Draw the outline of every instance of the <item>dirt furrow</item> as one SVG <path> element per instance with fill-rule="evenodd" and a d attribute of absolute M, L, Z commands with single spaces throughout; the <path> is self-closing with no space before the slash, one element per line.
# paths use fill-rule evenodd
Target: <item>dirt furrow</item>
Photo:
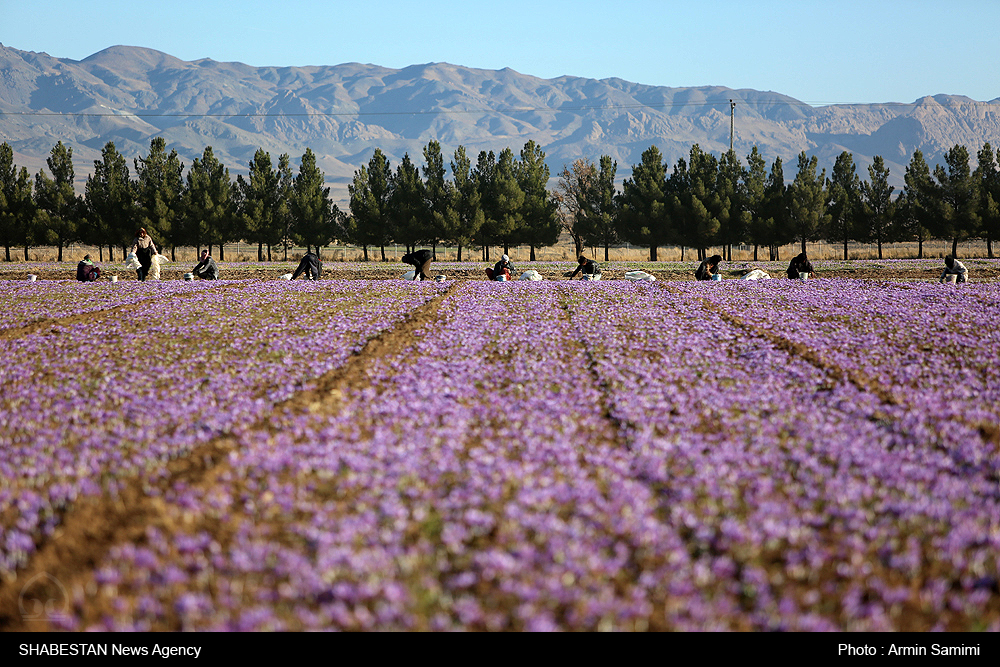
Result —
<path fill-rule="evenodd" d="M 782 350 L 809 363 L 815 367 L 828 373 L 837 380 L 849 382 L 862 391 L 873 394 L 885 405 L 907 407 L 907 403 L 896 396 L 894 392 L 883 384 L 870 377 L 865 373 L 856 369 L 846 369 L 828 360 L 817 350 L 805 344 L 792 341 L 776 333 L 749 323 L 741 318 L 706 300 L 702 300 L 705 307 L 719 315 L 722 319 L 747 332 L 761 336 Z M 1000 446 L 1000 427 L 996 424 L 967 420 L 956 416 L 951 419 L 977 430 L 984 441 Z"/>
<path fill-rule="evenodd" d="M 0 631 L 41 631 L 54 629 L 46 619 L 31 620 L 32 611 L 37 604 L 48 603 L 54 606 L 50 613 L 80 611 L 97 591 L 92 572 L 105 558 L 113 546 L 141 540 L 148 527 L 169 525 L 166 505 L 160 497 L 150 496 L 147 491 L 154 485 L 163 492 L 182 482 L 188 487 L 210 487 L 222 474 L 231 469 L 228 456 L 240 446 L 232 435 L 222 435 L 200 446 L 188 454 L 165 465 L 166 473 L 154 482 L 140 478 L 128 480 L 119 492 L 79 500 L 67 511 L 53 536 L 40 544 L 30 561 L 14 578 L 0 582 Z M 367 384 L 366 366 L 411 344 L 413 332 L 436 319 L 440 302 L 454 290 L 453 286 L 408 314 L 398 325 L 370 340 L 341 366 L 318 378 L 313 389 L 301 392 L 274 407 L 274 411 L 310 409 L 320 403 L 324 409 L 334 409 L 351 390 Z M 270 414 L 261 418 L 254 427 L 269 428 Z"/>
<path fill-rule="evenodd" d="M 128 311 L 144 303 L 175 298 L 182 296 L 187 296 L 191 293 L 174 293 L 170 294 L 154 295 L 148 299 L 138 303 L 127 304 L 61 317 L 47 318 L 23 325 L 0 330 L 0 341 L 10 340 L 38 333 L 51 331 L 53 327 L 80 324 L 86 324 L 104 320 L 108 318 Z M 240 283 L 212 286 L 217 289 L 232 289 L 240 287 Z"/>

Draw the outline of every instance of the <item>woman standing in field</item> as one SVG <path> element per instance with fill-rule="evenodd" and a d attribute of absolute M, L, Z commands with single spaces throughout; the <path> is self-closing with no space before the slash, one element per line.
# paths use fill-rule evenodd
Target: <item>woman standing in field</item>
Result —
<path fill-rule="evenodd" d="M 152 257 L 158 253 L 154 243 L 144 228 L 140 228 L 136 233 L 136 241 L 132 247 L 131 252 L 135 253 L 140 265 L 137 270 L 138 280 L 144 281 L 150 270 L 152 263 Z"/>

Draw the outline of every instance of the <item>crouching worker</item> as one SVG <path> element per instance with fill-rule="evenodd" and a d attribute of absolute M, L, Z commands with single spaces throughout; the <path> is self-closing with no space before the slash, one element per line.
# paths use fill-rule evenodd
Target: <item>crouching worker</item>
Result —
<path fill-rule="evenodd" d="M 87 254 L 82 261 L 78 262 L 76 280 L 83 282 L 90 282 L 98 280 L 101 275 L 101 270 L 93 263 L 89 254 Z"/>
<path fill-rule="evenodd" d="M 786 271 L 788 279 L 798 279 L 804 276 L 800 274 L 810 274 L 814 273 L 813 267 L 805 251 L 804 251 L 792 259 Z"/>
<path fill-rule="evenodd" d="M 721 276 L 719 272 L 719 265 L 723 259 L 720 255 L 714 255 L 701 262 L 695 274 L 696 280 L 720 280 Z"/>
<path fill-rule="evenodd" d="M 296 279 L 300 274 L 304 274 L 307 280 L 320 280 L 322 269 L 322 263 L 318 255 L 309 251 L 302 258 L 298 266 L 292 275 L 291 280 Z"/>
<path fill-rule="evenodd" d="M 581 275 L 581 280 L 600 280 L 601 276 L 601 271 L 597 262 L 582 255 L 578 259 L 578 268 L 568 276 L 572 280 L 579 272 Z"/>
<path fill-rule="evenodd" d="M 400 260 L 404 263 L 414 266 L 414 275 L 413 280 L 431 280 L 429 273 L 429 268 L 430 264 L 433 260 L 433 254 L 431 250 L 423 249 L 404 255 Z"/>
<path fill-rule="evenodd" d="M 210 257 L 208 249 L 202 251 L 199 262 L 192 270 L 193 275 L 199 279 L 214 280 L 219 279 L 219 271 L 214 259 Z"/>
<path fill-rule="evenodd" d="M 486 268 L 486 274 L 490 280 L 499 281 L 512 281 L 513 267 L 508 256 L 505 253 L 492 269 Z"/>
<path fill-rule="evenodd" d="M 960 283 L 964 283 L 968 282 L 968 271 L 964 264 L 949 254 L 945 259 L 945 268 L 940 278 L 940 282 L 951 281 Z M 956 276 L 954 279 L 948 276 Z"/>

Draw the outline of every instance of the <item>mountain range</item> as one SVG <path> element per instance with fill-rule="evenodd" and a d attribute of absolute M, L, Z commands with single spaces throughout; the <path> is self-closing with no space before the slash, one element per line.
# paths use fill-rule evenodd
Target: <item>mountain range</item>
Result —
<path fill-rule="evenodd" d="M 308 146 L 315 152 L 336 200 L 344 202 L 352 175 L 379 147 L 396 166 L 406 152 L 420 166 L 423 146 L 437 139 L 448 162 L 461 144 L 474 162 L 480 150 L 519 149 L 532 139 L 544 150 L 553 176 L 581 156 L 596 162 L 605 154 L 618 161 L 618 178 L 627 177 L 644 150 L 655 144 L 671 166 L 695 144 L 717 155 L 729 149 L 732 119 L 734 149 L 742 158 L 756 145 L 769 165 L 778 155 L 784 160 L 786 180 L 794 176 L 799 152 L 815 155 L 828 172 L 841 151 L 851 151 L 863 180 L 873 156 L 882 155 L 898 187 L 913 151 L 919 148 L 932 168 L 954 144 L 964 144 L 973 156 L 984 142 L 1000 146 L 1000 98 L 984 102 L 957 95 L 928 95 L 911 103 L 847 104 L 813 107 L 781 93 L 714 86 L 691 87 L 650 86 L 614 78 L 598 80 L 572 76 L 544 79 L 510 70 L 485 70 L 435 62 L 398 69 L 358 63 L 304 67 L 257 67 L 208 59 L 184 61 L 155 50 L 117 45 L 78 61 L 0 46 L 0 140 L 13 146 L 16 163 L 36 173 L 58 140 L 73 148 L 78 181 L 82 184 L 108 140 L 129 159 L 146 155 L 152 137 L 162 136 L 187 165 L 209 145 L 234 175 L 244 172 L 258 147 L 270 152 L 276 166 L 279 154 L 288 153 L 295 164 Z"/>

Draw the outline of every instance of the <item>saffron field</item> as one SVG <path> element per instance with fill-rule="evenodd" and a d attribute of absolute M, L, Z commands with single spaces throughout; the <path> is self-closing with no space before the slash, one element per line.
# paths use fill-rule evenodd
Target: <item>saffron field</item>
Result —
<path fill-rule="evenodd" d="M 314 282 L 248 281 L 78 284 L 72 281 L 0 281 L 0 370 L 0 628 L 80 630 L 1000 630 L 1000 283 L 949 285 L 845 279 L 649 283 L 336 280 Z M 48 600 L 44 618 L 28 617 Z"/>

